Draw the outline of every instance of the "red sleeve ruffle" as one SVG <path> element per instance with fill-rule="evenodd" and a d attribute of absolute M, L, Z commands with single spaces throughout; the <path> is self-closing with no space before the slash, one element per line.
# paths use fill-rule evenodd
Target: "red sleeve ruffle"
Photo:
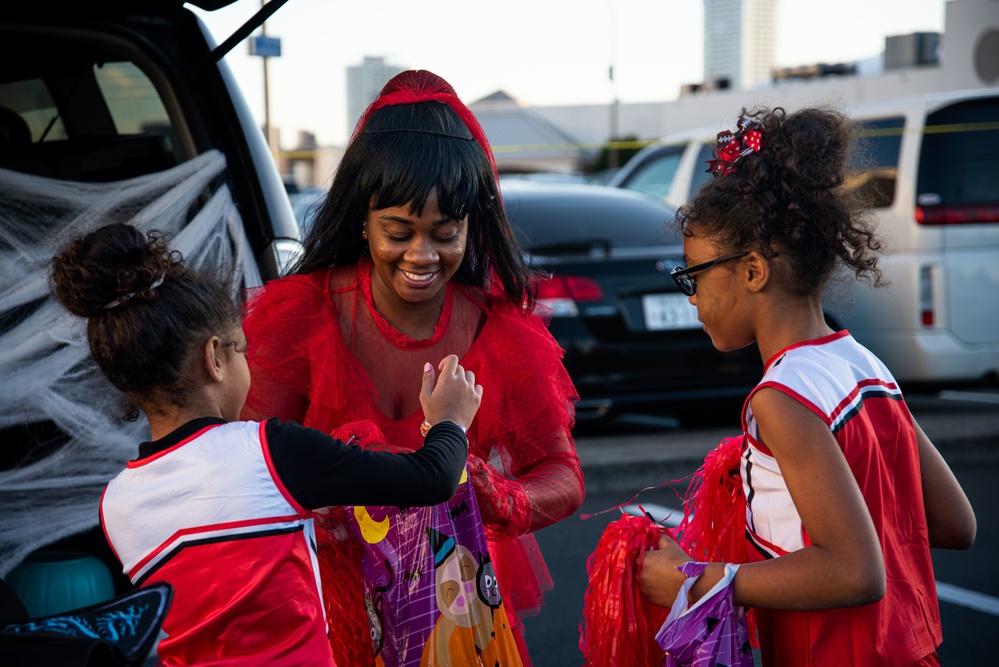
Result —
<path fill-rule="evenodd" d="M 489 316 L 472 351 L 463 362 L 476 373 L 476 381 L 483 386 L 483 400 L 469 434 L 473 476 L 488 535 L 493 541 L 509 540 L 570 516 L 583 500 L 583 477 L 571 432 L 574 421 L 573 405 L 578 395 L 562 363 L 563 351 L 539 316 L 516 307 L 507 300 L 496 300 L 489 310 Z"/>

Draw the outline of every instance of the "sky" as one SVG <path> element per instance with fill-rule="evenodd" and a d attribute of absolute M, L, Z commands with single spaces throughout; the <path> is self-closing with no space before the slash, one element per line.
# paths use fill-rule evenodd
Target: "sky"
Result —
<path fill-rule="evenodd" d="M 703 81 L 703 0 L 492 0 L 290 0 L 266 22 L 267 35 L 281 38 L 281 56 L 267 59 L 271 121 L 280 131 L 282 149 L 294 147 L 299 130 L 314 133 L 320 145 L 342 145 L 349 134 L 346 104 L 346 68 L 373 56 L 404 69 L 429 69 L 448 80 L 467 104 L 500 90 L 530 106 L 606 104 L 616 97 L 621 102 L 667 102 L 677 98 L 681 85 Z M 778 0 L 777 67 L 858 61 L 875 57 L 883 51 L 885 36 L 944 31 L 945 0 Z M 249 55 L 245 41 L 225 56 L 256 118 L 264 124 L 263 58 Z M 262 7 L 262 0 L 236 0 L 230 6 L 209 13 L 192 6 L 220 43 Z M 612 84 L 607 73 L 613 62 L 615 76 Z"/>

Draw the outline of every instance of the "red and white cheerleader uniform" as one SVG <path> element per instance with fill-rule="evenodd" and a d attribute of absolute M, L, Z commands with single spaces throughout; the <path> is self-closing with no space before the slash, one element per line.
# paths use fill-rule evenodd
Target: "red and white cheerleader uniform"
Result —
<path fill-rule="evenodd" d="M 805 405 L 826 423 L 839 444 L 863 494 L 878 535 L 884 559 L 887 583 L 884 599 L 872 604 L 831 610 L 795 611 L 755 608 L 764 665 L 845 665 L 862 666 L 938 664 L 934 649 L 943 641 L 923 502 L 917 441 L 913 420 L 895 380 L 884 364 L 843 330 L 829 336 L 792 345 L 770 359 L 756 391 L 765 386 L 781 391 Z M 786 486 L 777 461 L 760 437 L 749 399 L 742 418 L 746 441 L 740 465 L 746 498 L 747 545 L 749 562 L 777 558 L 811 544 Z"/>

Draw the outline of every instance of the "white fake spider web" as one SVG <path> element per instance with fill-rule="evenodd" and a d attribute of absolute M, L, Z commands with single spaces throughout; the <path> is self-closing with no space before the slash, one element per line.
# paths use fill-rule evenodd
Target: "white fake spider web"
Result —
<path fill-rule="evenodd" d="M 158 229 L 170 234 L 170 246 L 182 253 L 189 267 L 235 270 L 234 288 L 262 283 L 232 197 L 221 176 L 227 164 L 222 154 L 214 150 L 164 172 L 113 183 L 82 183 L 50 179 L 0 169 L 0 460 L 18 462 L 0 471 L 0 576 L 4 576 L 33 550 L 97 526 L 99 501 L 105 485 L 137 454 L 137 443 L 150 437 L 144 416 L 135 422 L 122 421 L 121 395 L 103 377 L 91 359 L 85 336 L 86 320 L 68 314 L 49 293 L 50 261 L 71 238 L 112 221 L 129 221 L 142 231 Z"/>

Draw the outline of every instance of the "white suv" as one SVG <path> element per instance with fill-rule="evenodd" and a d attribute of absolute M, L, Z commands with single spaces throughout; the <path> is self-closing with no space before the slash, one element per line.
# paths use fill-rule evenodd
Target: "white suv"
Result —
<path fill-rule="evenodd" d="M 941 385 L 995 380 L 999 367 L 999 93 L 994 89 L 927 94 L 852 105 L 843 109 L 861 124 L 866 145 L 863 164 L 855 169 L 850 185 L 863 189 L 879 221 L 879 233 L 888 251 L 881 265 L 891 286 L 875 289 L 856 282 L 845 294 L 837 282 L 825 303 L 832 324 L 845 328 L 883 360 L 902 383 Z M 720 127 L 706 127 L 667 136 L 634 156 L 608 184 L 661 197 L 674 206 L 682 205 L 710 177 L 705 170 Z"/>

